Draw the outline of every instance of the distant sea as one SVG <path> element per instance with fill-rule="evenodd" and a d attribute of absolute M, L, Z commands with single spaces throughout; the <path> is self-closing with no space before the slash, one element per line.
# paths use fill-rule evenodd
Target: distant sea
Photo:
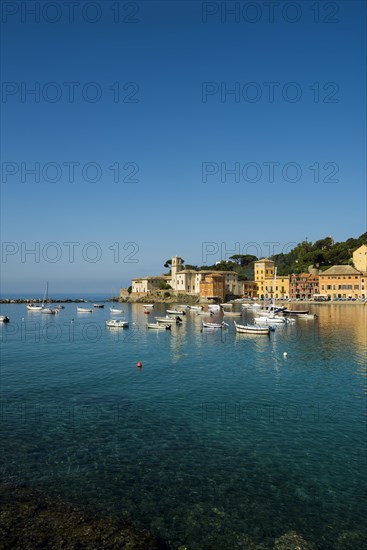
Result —
<path fill-rule="evenodd" d="M 49 292 L 49 299 L 73 299 L 71 300 L 79 299 L 83 299 L 89 301 L 98 301 L 111 299 L 113 297 L 112 293 L 104 292 L 106 293 L 96 292 L 72 292 L 67 291 L 63 292 Z M 27 292 L 23 293 L 16 292 L 12 293 L 0 293 L 0 300 L 13 299 L 22 299 L 20 300 L 29 299 L 43 299 L 43 293 L 37 292 Z M 114 296 L 118 295 L 117 291 Z"/>

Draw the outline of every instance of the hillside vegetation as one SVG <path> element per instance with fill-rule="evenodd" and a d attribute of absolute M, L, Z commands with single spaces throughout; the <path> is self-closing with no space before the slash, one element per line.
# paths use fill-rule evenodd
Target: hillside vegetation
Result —
<path fill-rule="evenodd" d="M 277 271 L 278 275 L 287 275 L 293 273 L 299 273 L 306 272 L 310 266 L 323 270 L 327 269 L 333 265 L 347 265 L 352 264 L 352 258 L 353 252 L 363 244 L 367 244 L 367 231 L 358 238 L 350 238 L 343 242 L 334 242 L 333 238 L 329 236 L 321 239 L 313 243 L 308 241 L 303 241 L 298 244 L 288 254 L 277 254 L 271 257 L 278 269 Z M 237 272 L 240 280 L 253 280 L 253 270 L 254 262 L 259 258 L 251 255 L 235 255 L 230 257 L 228 261 L 222 261 L 212 265 L 199 266 L 188 264 L 185 265 L 185 269 L 207 270 L 220 271 L 233 271 Z"/>

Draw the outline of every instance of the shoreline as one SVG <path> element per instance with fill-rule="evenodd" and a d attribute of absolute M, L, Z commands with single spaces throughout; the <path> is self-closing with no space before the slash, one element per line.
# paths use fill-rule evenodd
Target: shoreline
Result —
<path fill-rule="evenodd" d="M 92 303 L 100 304 L 108 302 L 119 302 L 119 297 L 113 297 L 111 298 L 107 298 L 103 300 L 98 299 L 94 300 L 74 299 L 67 298 L 63 299 L 58 298 L 56 299 L 48 299 L 43 302 L 43 299 L 21 298 L 14 298 L 0 299 L 0 304 L 36 304 L 49 303 L 47 304 L 56 303 Z"/>
<path fill-rule="evenodd" d="M 114 297 L 103 300 L 65 299 L 48 299 L 43 303 L 52 304 L 66 304 L 70 303 L 77 304 L 87 304 L 94 303 L 98 304 L 109 303 L 119 303 L 142 304 L 150 303 L 157 304 L 177 304 L 180 302 L 191 305 L 195 304 L 202 305 L 216 304 L 216 300 L 200 300 L 199 297 L 190 295 L 172 296 L 165 298 L 154 296 L 123 298 Z M 328 301 L 306 300 L 282 300 L 280 299 L 275 302 L 282 305 L 286 304 L 299 305 L 320 305 L 324 306 L 329 305 L 366 305 L 367 301 L 362 299 L 352 300 L 332 300 Z M 10 299 L 0 299 L 0 304 L 12 305 L 17 304 L 43 304 L 42 299 L 8 298 Z M 234 305 L 244 303 L 252 303 L 263 304 L 262 300 L 243 299 L 241 302 L 230 300 L 227 302 Z M 264 304 L 268 305 L 272 300 L 266 300 Z"/>

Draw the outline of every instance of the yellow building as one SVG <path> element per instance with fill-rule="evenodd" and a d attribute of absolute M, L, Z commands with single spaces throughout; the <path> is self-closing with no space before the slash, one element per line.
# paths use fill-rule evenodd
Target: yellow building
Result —
<path fill-rule="evenodd" d="M 277 299 L 284 299 L 289 298 L 290 288 L 290 276 L 277 276 L 274 289 L 274 277 L 265 278 L 263 281 L 258 282 L 258 297 L 261 299 L 265 298 L 266 299 L 272 298 Z"/>
<path fill-rule="evenodd" d="M 200 284 L 200 298 L 218 298 L 223 302 L 225 298 L 225 280 L 223 275 L 215 273 L 211 273 L 206 275 Z"/>
<path fill-rule="evenodd" d="M 353 263 L 356 270 L 363 272 L 367 272 L 367 245 L 361 245 L 353 254 Z"/>
<path fill-rule="evenodd" d="M 254 276 L 255 282 L 260 282 L 267 278 L 274 278 L 274 272 L 275 266 L 273 261 L 267 258 L 259 260 L 255 262 L 254 267 Z"/>
<path fill-rule="evenodd" d="M 274 261 L 266 258 L 255 261 L 254 268 L 254 276 L 257 287 L 257 294 L 260 299 L 269 298 L 279 299 L 282 298 L 289 298 L 290 286 L 290 276 L 276 276 L 276 282 L 274 289 L 274 282 L 275 266 Z"/>
<path fill-rule="evenodd" d="M 319 285 L 320 293 L 324 293 L 329 295 L 331 299 L 338 298 L 350 299 L 355 298 L 365 298 L 366 294 L 366 288 L 367 274 L 360 271 L 349 265 L 336 265 L 319 274 Z"/>

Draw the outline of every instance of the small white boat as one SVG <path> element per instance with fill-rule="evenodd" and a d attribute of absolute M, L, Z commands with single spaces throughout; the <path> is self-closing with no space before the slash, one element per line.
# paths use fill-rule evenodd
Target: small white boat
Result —
<path fill-rule="evenodd" d="M 281 317 L 269 316 L 271 317 L 256 317 L 254 320 L 255 323 L 258 324 L 272 325 L 277 324 L 286 324 L 287 320 L 285 318 Z"/>
<path fill-rule="evenodd" d="M 220 310 L 220 306 L 215 304 L 211 304 L 209 305 L 208 306 L 208 310 L 209 310 L 213 312 L 219 312 Z"/>
<path fill-rule="evenodd" d="M 96 308 L 103 308 L 106 306 L 103 304 L 98 304 L 97 303 L 93 304 L 93 307 Z"/>
<path fill-rule="evenodd" d="M 295 315 L 299 316 L 308 314 L 309 312 L 309 310 L 289 310 L 285 308 L 284 310 L 284 314 L 287 315 Z"/>
<path fill-rule="evenodd" d="M 0 322 L 7 323 L 10 321 L 10 318 L 4 315 L 1 315 L 0 318 Z"/>
<path fill-rule="evenodd" d="M 43 307 L 42 305 L 31 304 L 27 304 L 27 310 L 35 312 L 41 312 L 41 311 Z"/>
<path fill-rule="evenodd" d="M 52 308 L 48 307 L 44 307 L 39 311 L 43 314 L 58 314 L 60 310 Z"/>
<path fill-rule="evenodd" d="M 297 319 L 303 319 L 314 320 L 318 318 L 319 317 L 315 314 L 299 314 L 298 316 L 297 314 Z"/>
<path fill-rule="evenodd" d="M 178 316 L 174 318 L 167 316 L 165 317 L 157 317 L 155 318 L 158 323 L 175 324 L 182 324 L 182 318 L 181 320 Z"/>
<path fill-rule="evenodd" d="M 186 312 L 184 311 L 172 310 L 168 310 L 165 312 L 169 314 L 180 315 L 186 315 Z"/>
<path fill-rule="evenodd" d="M 249 303 L 243 303 L 242 306 L 243 307 L 247 309 L 254 310 L 261 309 L 262 306 L 260 304 L 256 303 L 251 304 L 253 303 L 247 304 Z"/>
<path fill-rule="evenodd" d="M 111 319 L 106 321 L 106 326 L 112 328 L 126 328 L 129 326 L 129 322 L 121 320 Z"/>
<path fill-rule="evenodd" d="M 227 326 L 225 322 L 219 323 L 203 322 L 202 324 L 203 328 L 217 329 L 221 329 Z"/>
<path fill-rule="evenodd" d="M 125 312 L 121 309 L 115 308 L 110 308 L 110 313 L 111 313 L 115 315 L 121 315 Z"/>
<path fill-rule="evenodd" d="M 200 311 L 204 310 L 202 306 L 189 306 L 189 308 L 188 309 L 193 312 Z"/>
<path fill-rule="evenodd" d="M 51 307 L 45 307 L 44 303 L 45 304 L 47 302 L 48 298 L 48 282 L 47 280 L 46 287 L 46 288 L 42 303 L 41 307 L 40 312 L 44 314 L 55 314 L 59 311 Z"/>
<path fill-rule="evenodd" d="M 145 305 L 142 307 L 147 308 L 151 309 L 154 308 L 154 304 L 144 304 Z"/>
<path fill-rule="evenodd" d="M 214 314 L 215 313 L 211 311 L 207 311 L 201 310 L 196 312 L 196 315 L 203 316 L 210 316 Z"/>
<path fill-rule="evenodd" d="M 260 334 L 269 335 L 270 333 L 271 327 L 269 326 L 260 327 L 255 325 L 246 325 L 238 324 L 234 322 L 236 330 L 236 332 L 240 333 L 253 334 Z"/>
<path fill-rule="evenodd" d="M 242 313 L 241 312 L 237 312 L 227 311 L 224 310 L 223 312 L 223 316 L 228 317 L 241 317 L 242 315 Z"/>
<path fill-rule="evenodd" d="M 232 303 L 223 303 L 219 305 L 221 306 L 221 307 L 225 309 L 225 308 L 230 309 L 234 306 L 233 305 Z"/>
<path fill-rule="evenodd" d="M 171 330 L 171 326 L 170 324 L 166 324 L 157 322 L 155 323 L 149 323 L 146 325 L 148 329 L 169 330 Z"/>
<path fill-rule="evenodd" d="M 92 313 L 93 311 L 93 310 L 89 308 L 77 307 L 77 312 L 80 313 Z"/>

